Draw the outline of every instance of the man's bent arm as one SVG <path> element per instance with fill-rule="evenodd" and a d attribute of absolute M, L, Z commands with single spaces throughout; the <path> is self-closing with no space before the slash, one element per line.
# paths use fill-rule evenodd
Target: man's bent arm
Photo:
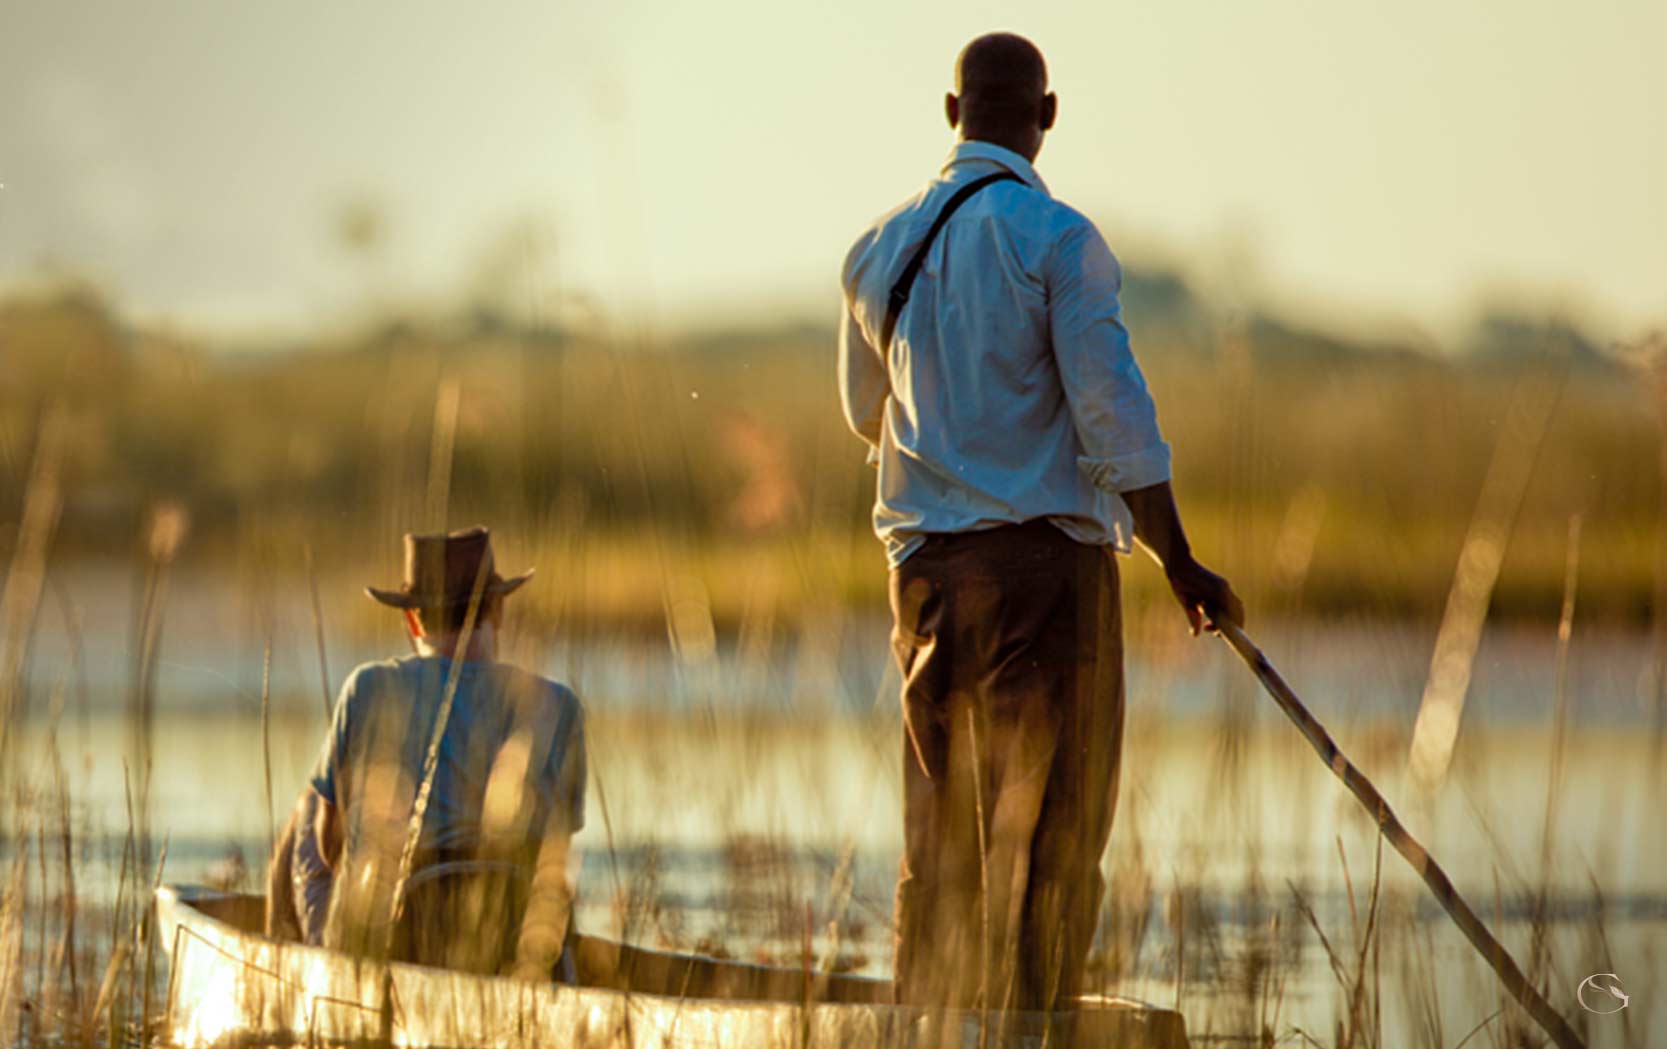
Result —
<path fill-rule="evenodd" d="M 527 904 L 517 936 L 512 976 L 535 982 L 543 982 L 551 977 L 571 929 L 574 892 L 569 874 L 572 827 L 568 815 L 557 806 L 545 825 L 531 874 Z"/>
<path fill-rule="evenodd" d="M 886 399 L 890 392 L 889 376 L 879 356 L 869 343 L 848 305 L 843 312 L 838 349 L 838 366 L 842 407 L 847 423 L 871 448 L 871 460 L 880 443 L 883 413 Z"/>
<path fill-rule="evenodd" d="M 1077 464 L 1095 486 L 1113 494 L 1146 487 L 1170 480 L 1170 451 L 1158 427 L 1156 410 L 1132 350 L 1118 301 L 1122 270 L 1097 230 L 1085 221 L 1063 234 L 1050 253 L 1046 275 L 1049 298 L 1049 322 L 1055 362 L 1083 452 Z"/>
<path fill-rule="evenodd" d="M 556 778 L 548 794 L 549 810 L 537 842 L 527 904 L 517 936 L 513 976 L 534 981 L 548 981 L 572 930 L 575 875 L 571 837 L 584 825 L 584 793 L 589 772 L 582 707 L 567 737 L 567 743 Z"/>
<path fill-rule="evenodd" d="M 342 851 L 343 837 L 341 817 L 336 801 L 341 797 L 339 784 L 346 782 L 342 762 L 348 751 L 348 740 L 352 716 L 350 710 L 368 667 L 360 667 L 349 674 L 343 683 L 331 717 L 331 724 L 307 787 L 313 794 L 314 810 L 313 829 L 321 860 L 333 872 L 337 869 Z"/>
<path fill-rule="evenodd" d="M 1050 318 L 1056 362 L 1084 453 L 1078 465 L 1097 487 L 1120 496 L 1131 512 L 1137 538 L 1157 556 L 1195 634 L 1218 615 L 1242 624 L 1243 605 L 1226 580 L 1199 564 L 1194 558 L 1177 510 L 1170 482 L 1170 452 L 1159 431 L 1154 404 L 1132 352 L 1120 308 L 1121 268 L 1096 229 L 1085 223 L 1067 232 L 1053 249 L 1049 268 Z"/>
<path fill-rule="evenodd" d="M 1163 567 L 1173 592 L 1186 613 L 1194 634 L 1219 617 L 1237 624 L 1244 623 L 1244 611 L 1242 602 L 1225 579 L 1199 564 L 1193 555 L 1174 498 L 1171 483 L 1165 482 L 1120 493 L 1133 518 L 1137 539 L 1151 551 Z"/>
<path fill-rule="evenodd" d="M 1171 482 L 1164 482 L 1119 493 L 1133 517 L 1136 538 L 1148 549 L 1165 569 L 1192 559 L 1192 552 L 1174 500 Z"/>
<path fill-rule="evenodd" d="M 321 857 L 328 868 L 333 872 L 337 869 L 340 861 L 343 842 L 340 817 L 336 806 L 314 790 L 316 804 L 314 824 L 314 832 Z"/>

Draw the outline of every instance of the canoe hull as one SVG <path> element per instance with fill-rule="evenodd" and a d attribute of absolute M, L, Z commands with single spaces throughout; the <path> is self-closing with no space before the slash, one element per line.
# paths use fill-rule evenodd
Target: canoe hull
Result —
<path fill-rule="evenodd" d="M 1021 1033 L 1047 1018 L 953 1013 L 939 1018 L 953 1036 L 944 1039 L 921 1011 L 886 1003 L 886 984 L 869 978 L 832 977 L 637 950 L 592 939 L 581 945 L 580 986 L 537 984 L 408 965 L 371 963 L 319 948 L 271 940 L 261 935 L 262 898 L 167 885 L 157 892 L 158 929 L 171 963 L 167 1008 L 172 1042 L 183 1047 L 384 1042 L 396 1045 L 463 1049 L 547 1046 L 646 1047 L 1008 1045 L 1041 1044 Z M 1140 1049 L 1187 1049 L 1180 1014 L 1120 999 L 1090 1001 L 1072 1015 L 1081 1043 Z M 982 1030 L 986 1021 L 1011 1035 L 998 1040 Z M 697 993 L 657 993 L 678 987 Z"/>

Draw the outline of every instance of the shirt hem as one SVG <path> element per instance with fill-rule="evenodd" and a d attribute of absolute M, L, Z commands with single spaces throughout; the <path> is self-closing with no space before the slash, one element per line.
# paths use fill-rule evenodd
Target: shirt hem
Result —
<path fill-rule="evenodd" d="M 921 549 L 928 537 L 935 535 L 955 535 L 973 533 L 1021 523 L 1025 521 L 997 521 L 974 527 L 951 529 L 908 531 L 892 531 L 880 533 L 879 537 L 886 547 L 888 569 L 895 570 Z M 1037 516 L 1050 522 L 1069 538 L 1084 545 L 1110 547 L 1118 554 L 1127 556 L 1133 553 L 1133 543 L 1121 525 L 1114 525 L 1109 534 L 1097 537 L 1090 535 L 1075 526 L 1075 520 L 1067 515 L 1044 515 Z M 1039 519 L 1027 517 L 1026 521 Z"/>

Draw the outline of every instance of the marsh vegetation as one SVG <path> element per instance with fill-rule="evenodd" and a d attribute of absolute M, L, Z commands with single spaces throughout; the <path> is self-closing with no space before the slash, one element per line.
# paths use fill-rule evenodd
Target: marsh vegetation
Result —
<path fill-rule="evenodd" d="M 507 655 L 574 684 L 589 706 L 593 785 L 581 880 L 581 925 L 638 943 L 796 964 L 810 931 L 817 965 L 877 975 L 889 966 L 890 889 L 899 842 L 897 684 L 887 665 L 883 561 L 865 523 L 872 479 L 834 404 L 829 334 L 818 329 L 671 338 L 541 329 L 484 317 L 388 326 L 281 352 L 228 352 L 126 324 L 86 294 L 0 303 L 0 629 L 0 1037 L 32 1044 L 135 1044 L 156 1031 L 165 969 L 147 932 L 148 894 L 159 878 L 256 889 L 267 842 L 315 753 L 330 696 L 353 663 L 402 651 L 398 627 L 361 596 L 360 586 L 397 577 L 400 530 L 491 522 L 506 569 L 535 564 L 541 574 L 505 624 Z M 1663 796 L 1661 427 L 1657 380 L 1641 358 L 1582 351 L 1538 328 L 1511 329 L 1503 351 L 1447 357 L 1388 346 L 1353 346 L 1266 324 L 1153 325 L 1141 352 L 1181 467 L 1177 483 L 1194 535 L 1245 591 L 1252 631 L 1558 1006 L 1599 1046 L 1652 1046 L 1662 1037 L 1667 858 L 1655 832 Z M 1135 559 L 1125 573 L 1132 723 L 1094 966 L 1099 987 L 1181 1008 L 1198 1045 L 1509 1046 L 1541 1044 L 1457 935 L 1221 645 L 1188 640 L 1155 572 Z M 1438 793 L 1424 794 L 1406 773 L 1412 724 L 1468 538 L 1497 546 L 1452 772 Z M 1598 972 L 1619 974 L 1633 1004 L 1615 1017 L 1582 1012 L 1574 988 Z"/>

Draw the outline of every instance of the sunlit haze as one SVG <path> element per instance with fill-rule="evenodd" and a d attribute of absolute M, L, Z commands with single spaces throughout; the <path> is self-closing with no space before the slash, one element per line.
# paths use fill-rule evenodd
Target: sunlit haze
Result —
<path fill-rule="evenodd" d="M 627 324 L 825 316 L 835 301 L 837 266 L 856 231 L 934 174 L 953 141 L 940 105 L 957 49 L 975 33 L 1000 26 L 1028 34 L 1046 52 L 1062 115 L 1038 162 L 1053 191 L 1096 218 L 1127 262 L 1176 265 L 1219 297 L 1418 331 L 1445 331 L 1489 296 L 1573 314 L 1613 338 L 1667 322 L 1667 63 L 1667 5 L 1641 0 L 1588 5 L 1518 2 L 1057 4 L 847 2 L 838 6 L 726 0 L 716 4 L 8 5 L 0 49 L 0 281 L 81 274 L 136 313 L 219 330 L 301 329 L 338 322 L 371 305 L 435 304 L 505 265 L 524 308 L 549 316 L 587 310 Z M 386 217 L 384 242 L 357 254 L 345 247 L 337 216 L 355 201 Z M 516 250 L 516 229 L 539 231 L 544 249 Z"/>

